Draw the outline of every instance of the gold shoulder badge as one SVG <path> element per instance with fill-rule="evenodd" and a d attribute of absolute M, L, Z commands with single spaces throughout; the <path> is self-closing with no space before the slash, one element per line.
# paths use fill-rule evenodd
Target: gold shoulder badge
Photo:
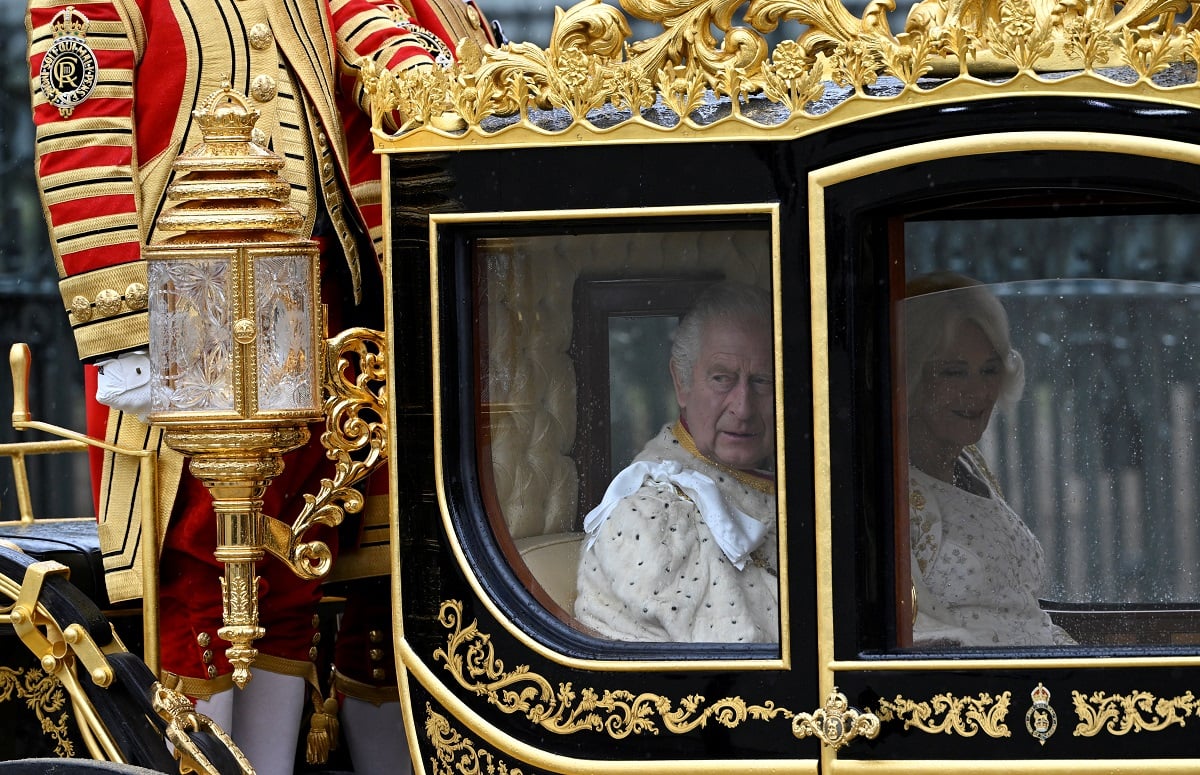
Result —
<path fill-rule="evenodd" d="M 40 86 L 47 100 L 57 108 L 63 118 L 69 117 L 75 108 L 89 97 L 97 82 L 98 60 L 85 39 L 90 20 L 73 6 L 68 6 L 54 17 L 51 25 L 55 38 L 46 53 L 39 71 Z"/>
<path fill-rule="evenodd" d="M 420 44 L 430 55 L 439 67 L 446 68 L 454 64 L 454 57 L 449 46 L 429 30 L 419 25 L 411 19 L 401 9 L 395 9 L 392 14 L 392 18 L 396 25 L 412 35 L 419 40 Z"/>

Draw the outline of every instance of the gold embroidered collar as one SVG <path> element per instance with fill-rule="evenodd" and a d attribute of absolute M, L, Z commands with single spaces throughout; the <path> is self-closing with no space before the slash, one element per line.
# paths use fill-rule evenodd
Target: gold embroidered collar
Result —
<path fill-rule="evenodd" d="M 755 490 L 772 495 L 776 495 L 776 482 L 773 475 L 751 471 L 745 471 L 729 467 L 710 459 L 699 451 L 690 433 L 684 426 L 682 421 L 678 420 L 672 427 L 672 433 L 683 448 L 691 454 L 734 478 L 740 483 Z"/>

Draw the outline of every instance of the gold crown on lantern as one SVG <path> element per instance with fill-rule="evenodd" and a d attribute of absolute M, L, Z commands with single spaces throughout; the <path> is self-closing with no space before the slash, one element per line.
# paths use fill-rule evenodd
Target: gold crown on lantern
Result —
<path fill-rule="evenodd" d="M 260 116 L 260 111 L 252 108 L 244 96 L 233 90 L 229 81 L 224 81 L 219 91 L 213 93 L 192 113 L 200 127 L 206 140 L 212 142 L 250 142 L 253 128 Z"/>

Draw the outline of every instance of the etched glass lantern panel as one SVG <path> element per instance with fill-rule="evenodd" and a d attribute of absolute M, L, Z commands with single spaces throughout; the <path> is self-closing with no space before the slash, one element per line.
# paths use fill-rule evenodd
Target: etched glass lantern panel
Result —
<path fill-rule="evenodd" d="M 312 278 L 312 258 L 308 255 L 285 255 L 255 258 L 254 266 L 257 324 L 256 347 L 258 374 L 258 402 L 260 410 L 313 410 L 317 408 L 313 382 L 314 344 L 312 319 L 314 312 Z"/>
<path fill-rule="evenodd" d="M 150 318 L 151 400 L 153 412 L 230 412 L 234 410 L 233 370 L 232 284 L 231 265 L 233 256 L 217 258 L 190 257 L 186 260 L 157 260 L 149 262 L 148 273 Z"/>

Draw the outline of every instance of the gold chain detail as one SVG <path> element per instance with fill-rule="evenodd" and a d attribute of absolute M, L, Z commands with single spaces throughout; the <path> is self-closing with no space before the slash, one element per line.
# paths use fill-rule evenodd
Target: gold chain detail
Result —
<path fill-rule="evenodd" d="M 449 600 L 441 604 L 439 622 L 450 631 L 445 649 L 437 649 L 432 656 L 443 661 L 460 686 L 486 699 L 504 713 L 519 713 L 548 731 L 565 735 L 587 730 L 606 732 L 616 740 L 643 733 L 658 734 L 660 721 L 664 729 L 673 734 L 683 734 L 706 726 L 710 720 L 732 729 L 749 720 L 769 721 L 779 716 L 789 720 L 797 714 L 768 701 L 761 705 L 749 704 L 739 697 L 728 697 L 707 704 L 702 695 L 690 695 L 676 703 L 669 698 L 649 693 L 638 694 L 625 690 L 574 689 L 570 683 L 554 685 L 522 664 L 509 672 L 496 656 L 488 634 L 481 633 L 475 620 L 464 626 L 461 601 Z"/>
<path fill-rule="evenodd" d="M 993 738 L 1010 737 L 1011 733 L 1005 722 L 1011 699 L 1011 693 L 1006 691 L 997 697 L 982 692 L 976 697 L 956 697 L 947 693 L 937 695 L 928 702 L 917 702 L 898 695 L 892 700 L 881 699 L 877 715 L 881 721 L 903 720 L 905 729 L 914 728 L 931 734 L 952 733 L 965 737 L 973 737 L 980 731 Z"/>

